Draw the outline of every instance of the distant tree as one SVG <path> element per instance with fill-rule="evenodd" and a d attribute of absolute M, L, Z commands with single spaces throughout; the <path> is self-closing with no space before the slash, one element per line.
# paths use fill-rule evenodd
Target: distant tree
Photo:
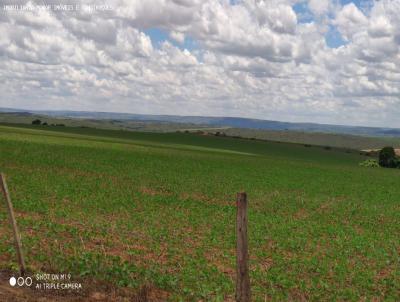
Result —
<path fill-rule="evenodd" d="M 41 120 L 37 119 L 32 121 L 32 125 L 41 125 Z"/>
<path fill-rule="evenodd" d="M 46 126 L 49 124 L 46 122 L 45 122 L 41 125 Z"/>
<path fill-rule="evenodd" d="M 396 168 L 399 164 L 399 162 L 397 158 L 396 159 L 396 154 L 394 148 L 392 147 L 384 147 L 379 153 L 379 165 L 383 167 L 392 168 Z"/>

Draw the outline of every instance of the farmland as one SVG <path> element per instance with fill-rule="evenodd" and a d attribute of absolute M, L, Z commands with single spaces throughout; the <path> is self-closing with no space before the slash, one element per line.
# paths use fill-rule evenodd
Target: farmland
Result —
<path fill-rule="evenodd" d="M 356 152 L 351 153 L 293 144 L 257 141 L 179 133 L 148 133 L 63 127 L 59 128 L 0 126 L 0 168 L 7 176 L 28 265 L 32 272 L 67 272 L 85 279 L 103 280 L 119 286 L 137 289 L 146 284 L 158 289 L 171 301 L 225 301 L 233 298 L 235 274 L 235 192 L 246 191 L 249 197 L 249 246 L 252 293 L 254 301 L 308 300 L 314 301 L 358 300 L 399 301 L 400 281 L 399 263 L 400 243 L 400 170 L 358 167 L 365 158 Z M 0 268 L 16 268 L 15 255 L 3 201 L 0 207 Z"/>
<path fill-rule="evenodd" d="M 91 118 L 83 116 L 79 118 L 75 117 L 40 115 L 27 112 L 2 112 L 0 107 L 0 124 L 8 125 L 12 126 L 16 124 L 27 126 L 31 124 L 33 120 L 38 119 L 50 125 L 61 124 L 71 127 L 82 128 L 95 128 L 109 130 L 124 130 L 144 132 L 175 132 L 179 131 L 200 132 L 212 134 L 221 133 L 228 136 L 262 140 L 322 146 L 328 146 L 338 148 L 347 148 L 360 150 L 365 149 L 374 149 L 388 146 L 400 147 L 400 138 L 393 136 L 376 136 L 376 133 L 353 135 L 337 132 L 321 132 L 301 130 L 278 130 L 239 128 L 220 125 L 189 123 L 190 119 L 186 123 L 174 121 L 164 121 L 150 120 L 158 117 L 141 117 L 149 120 L 105 119 L 94 116 Z"/>

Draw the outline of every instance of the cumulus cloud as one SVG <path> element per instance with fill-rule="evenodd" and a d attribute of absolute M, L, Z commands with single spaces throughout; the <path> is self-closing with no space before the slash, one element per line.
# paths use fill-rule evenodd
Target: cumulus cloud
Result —
<path fill-rule="evenodd" d="M 316 15 L 320 16 L 328 13 L 331 5 L 332 3 L 328 0 L 309 0 L 309 5 L 310 11 L 314 13 Z"/>
<path fill-rule="evenodd" d="M 272 1 L 252 0 L 231 1 L 227 0 L 150 0 L 146 1 L 116 0 L 105 2 L 112 9 L 102 10 L 33 10 L 29 11 L 5 10 L 3 5 L 28 4 L 22 1 L 0 1 L 0 106 L 30 108 L 115 111 L 148 113 L 244 116 L 278 120 L 328 122 L 332 123 L 399 126 L 398 117 L 400 107 L 400 39 L 400 0 L 382 0 L 361 8 L 352 3 L 342 6 L 337 1 L 276 0 Z M 328 47 L 326 37 L 328 27 L 335 28 L 346 43 L 336 49 Z M 305 24 L 298 16 L 303 13 L 295 10 L 294 4 L 306 5 L 315 18 Z M 154 28 L 166 33 L 166 40 L 159 41 L 150 33 Z M 185 50 L 188 41 L 195 41 L 195 46 Z M 44 5 L 42 1 L 29 1 L 33 5 Z M 79 1 L 66 1 L 65 4 L 76 5 Z M 79 4 L 92 5 L 97 3 L 85 1 Z"/>
<path fill-rule="evenodd" d="M 357 34 L 363 34 L 366 26 L 368 24 L 368 20 L 366 16 L 361 12 L 353 2 L 344 6 L 339 12 L 336 17 L 335 23 L 338 27 L 338 28 L 342 35 L 346 40 L 350 40 Z"/>

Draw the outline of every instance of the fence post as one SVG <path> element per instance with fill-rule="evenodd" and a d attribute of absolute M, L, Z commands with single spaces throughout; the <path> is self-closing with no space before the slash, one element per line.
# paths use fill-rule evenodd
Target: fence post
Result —
<path fill-rule="evenodd" d="M 26 270 L 25 263 L 22 251 L 22 245 L 15 218 L 10 196 L 6 182 L 5 174 L 1 173 L 0 174 L 0 185 L 4 195 L 9 215 L 10 222 L 12 226 L 14 235 L 16 249 L 19 265 L 20 263 L 20 270 L 21 276 L 24 276 Z"/>
<path fill-rule="evenodd" d="M 250 283 L 248 263 L 248 250 L 247 227 L 247 197 L 246 193 L 242 192 L 237 194 L 237 212 L 236 223 L 237 245 L 237 269 L 236 292 L 236 302 L 249 302 L 251 297 L 250 290 Z"/>

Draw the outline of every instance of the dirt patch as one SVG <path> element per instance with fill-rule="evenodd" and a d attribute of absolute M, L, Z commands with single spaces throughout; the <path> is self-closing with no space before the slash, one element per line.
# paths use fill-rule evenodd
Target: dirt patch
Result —
<path fill-rule="evenodd" d="M 20 287 L 16 286 L 12 287 L 9 283 L 10 277 L 16 274 L 9 270 L 0 270 L 0 301 L 5 302 L 10 302 L 19 301 L 23 302 L 40 301 L 38 302 L 53 301 L 69 302 L 76 301 L 87 301 L 91 302 L 98 301 L 118 301 L 147 302 L 160 302 L 167 301 L 169 296 L 168 292 L 156 288 L 149 285 L 141 286 L 143 287 L 138 290 L 127 288 L 119 288 L 105 282 L 94 280 L 79 280 L 85 285 L 82 289 L 73 291 L 65 290 L 36 290 L 31 287 Z"/>
<path fill-rule="evenodd" d="M 308 218 L 309 215 L 306 209 L 302 208 L 303 209 L 300 209 L 293 215 L 295 219 L 300 220 Z"/>
<path fill-rule="evenodd" d="M 228 276 L 232 279 L 235 277 L 236 271 L 229 261 L 229 259 L 224 257 L 223 256 L 219 250 L 213 250 L 206 253 L 205 252 L 205 257 L 209 263 L 209 264 L 214 266 L 215 267 L 222 273 Z M 234 254 L 234 251 L 230 251 L 231 254 Z"/>
<path fill-rule="evenodd" d="M 321 203 L 318 209 L 316 209 L 316 213 L 317 212 L 320 214 L 324 214 L 329 213 L 336 204 L 341 203 L 346 201 L 346 198 L 344 197 L 332 197 Z"/>
<path fill-rule="evenodd" d="M 172 196 L 173 194 L 172 192 L 165 190 L 152 188 L 146 187 L 141 187 L 139 190 L 142 194 L 152 196 Z"/>
<path fill-rule="evenodd" d="M 273 265 L 273 259 L 271 257 L 267 257 L 263 259 L 261 259 L 260 258 L 259 263 L 258 265 L 261 270 L 261 271 L 266 272 L 270 271 L 269 270 Z"/>
<path fill-rule="evenodd" d="M 391 267 L 387 267 L 382 269 L 376 274 L 375 279 L 377 281 L 378 281 L 386 279 L 390 277 L 392 273 L 393 272 Z"/>

